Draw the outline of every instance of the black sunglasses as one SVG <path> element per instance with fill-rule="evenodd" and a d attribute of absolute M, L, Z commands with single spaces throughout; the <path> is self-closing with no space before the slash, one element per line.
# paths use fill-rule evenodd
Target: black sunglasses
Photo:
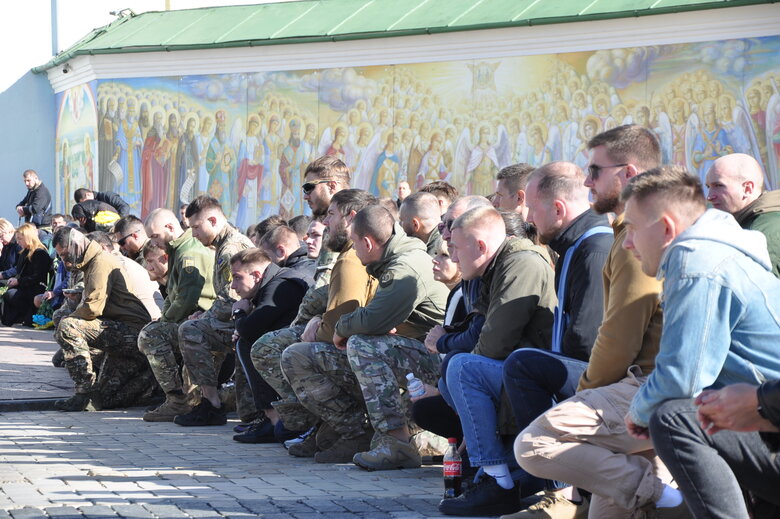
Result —
<path fill-rule="evenodd" d="M 321 179 L 303 184 L 302 187 L 303 193 L 306 195 L 310 194 L 315 188 L 318 184 L 330 182 L 332 179 Z"/>
<path fill-rule="evenodd" d="M 604 169 L 619 167 L 624 167 L 629 164 L 614 164 L 616 165 L 605 166 L 589 165 L 587 169 L 590 175 L 593 180 L 597 180 L 600 174 L 600 171 Z"/>
<path fill-rule="evenodd" d="M 135 232 L 132 232 L 128 234 L 117 240 L 117 244 L 121 247 L 123 247 L 125 244 L 127 239 L 135 234 Z"/>
<path fill-rule="evenodd" d="M 438 229 L 441 234 L 445 229 L 449 232 L 451 231 L 452 226 L 454 222 L 454 219 L 450 219 L 448 220 L 442 220 L 442 221 L 438 223 Z"/>

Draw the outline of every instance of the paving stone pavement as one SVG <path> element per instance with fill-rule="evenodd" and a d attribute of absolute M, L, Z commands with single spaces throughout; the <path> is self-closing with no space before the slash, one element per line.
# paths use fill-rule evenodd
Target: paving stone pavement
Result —
<path fill-rule="evenodd" d="M 310 460 L 290 457 L 281 445 L 246 445 L 231 441 L 233 422 L 221 427 L 183 428 L 171 423 L 146 423 L 141 420 L 142 408 L 118 411 L 71 413 L 36 411 L 0 413 L 0 518 L 28 519 L 49 517 L 58 519 L 93 518 L 236 518 L 259 517 L 267 519 L 361 518 L 416 519 L 440 517 L 436 509 L 442 487 L 440 466 L 385 472 L 366 472 L 353 465 L 319 465 Z"/>
<path fill-rule="evenodd" d="M 54 342 L 52 330 L 36 330 L 19 326 L 11 327 L 0 326 L 0 349 L 2 356 L 0 363 L 0 401 L 49 399 L 67 397 L 73 394 L 73 383 L 66 370 L 54 367 L 51 363 L 52 356 L 60 347 Z"/>

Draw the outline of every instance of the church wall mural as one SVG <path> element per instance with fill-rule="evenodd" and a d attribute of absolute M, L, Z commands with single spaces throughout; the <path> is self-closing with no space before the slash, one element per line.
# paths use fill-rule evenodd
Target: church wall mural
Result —
<path fill-rule="evenodd" d="M 758 158 L 765 170 L 767 187 L 778 188 L 780 160 L 780 66 L 775 58 L 780 54 L 780 37 L 628 48 L 510 58 L 280 72 L 109 80 L 78 89 L 96 93 L 96 120 L 82 115 L 83 135 L 91 135 L 93 166 L 80 168 L 78 177 L 73 175 L 73 158 L 66 162 L 71 174 L 60 188 L 74 190 L 75 183 L 91 181 L 96 188 L 119 192 L 141 216 L 157 206 L 175 208 L 203 192 L 219 198 L 233 223 L 243 228 L 271 214 L 296 215 L 307 210 L 301 196 L 302 171 L 310 160 L 326 153 L 340 156 L 353 171 L 353 185 L 381 196 L 393 196 L 397 183 L 406 179 L 414 189 L 432 180 L 447 180 L 465 193 L 488 194 L 494 191 L 494 176 L 501 167 L 518 162 L 540 165 L 551 160 L 571 160 L 584 167 L 587 162 L 586 140 L 604 129 L 631 122 L 653 128 L 661 142 L 665 161 L 684 165 L 703 178 L 715 158 L 731 152 L 746 152 Z M 83 137 L 68 138 L 72 157 L 76 146 L 87 146 Z M 75 122 L 61 118 L 70 133 Z"/>

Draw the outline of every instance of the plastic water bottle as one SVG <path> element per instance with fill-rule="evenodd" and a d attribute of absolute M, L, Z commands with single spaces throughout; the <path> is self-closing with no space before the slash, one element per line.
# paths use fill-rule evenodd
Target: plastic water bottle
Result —
<path fill-rule="evenodd" d="M 455 498 L 461 494 L 462 476 L 462 460 L 458 451 L 456 438 L 448 438 L 449 446 L 445 454 L 443 459 L 444 499 Z"/>
<path fill-rule="evenodd" d="M 425 388 L 421 380 L 415 377 L 414 373 L 410 373 L 406 375 L 407 381 L 407 391 L 409 392 L 410 396 L 414 398 L 423 396 L 425 393 Z"/>

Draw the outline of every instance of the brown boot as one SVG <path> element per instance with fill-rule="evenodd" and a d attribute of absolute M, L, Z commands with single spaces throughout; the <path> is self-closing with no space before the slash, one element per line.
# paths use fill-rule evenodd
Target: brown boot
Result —
<path fill-rule="evenodd" d="M 316 463 L 347 463 L 351 462 L 355 454 L 364 451 L 370 446 L 371 436 L 369 433 L 364 433 L 357 437 L 348 439 L 340 438 L 333 443 L 330 447 L 315 454 L 314 458 Z"/>
<path fill-rule="evenodd" d="M 172 422 L 175 416 L 188 413 L 193 408 L 188 402 L 187 397 L 183 395 L 171 394 L 167 394 L 165 402 L 155 409 L 144 414 L 143 420 L 149 422 Z"/>

